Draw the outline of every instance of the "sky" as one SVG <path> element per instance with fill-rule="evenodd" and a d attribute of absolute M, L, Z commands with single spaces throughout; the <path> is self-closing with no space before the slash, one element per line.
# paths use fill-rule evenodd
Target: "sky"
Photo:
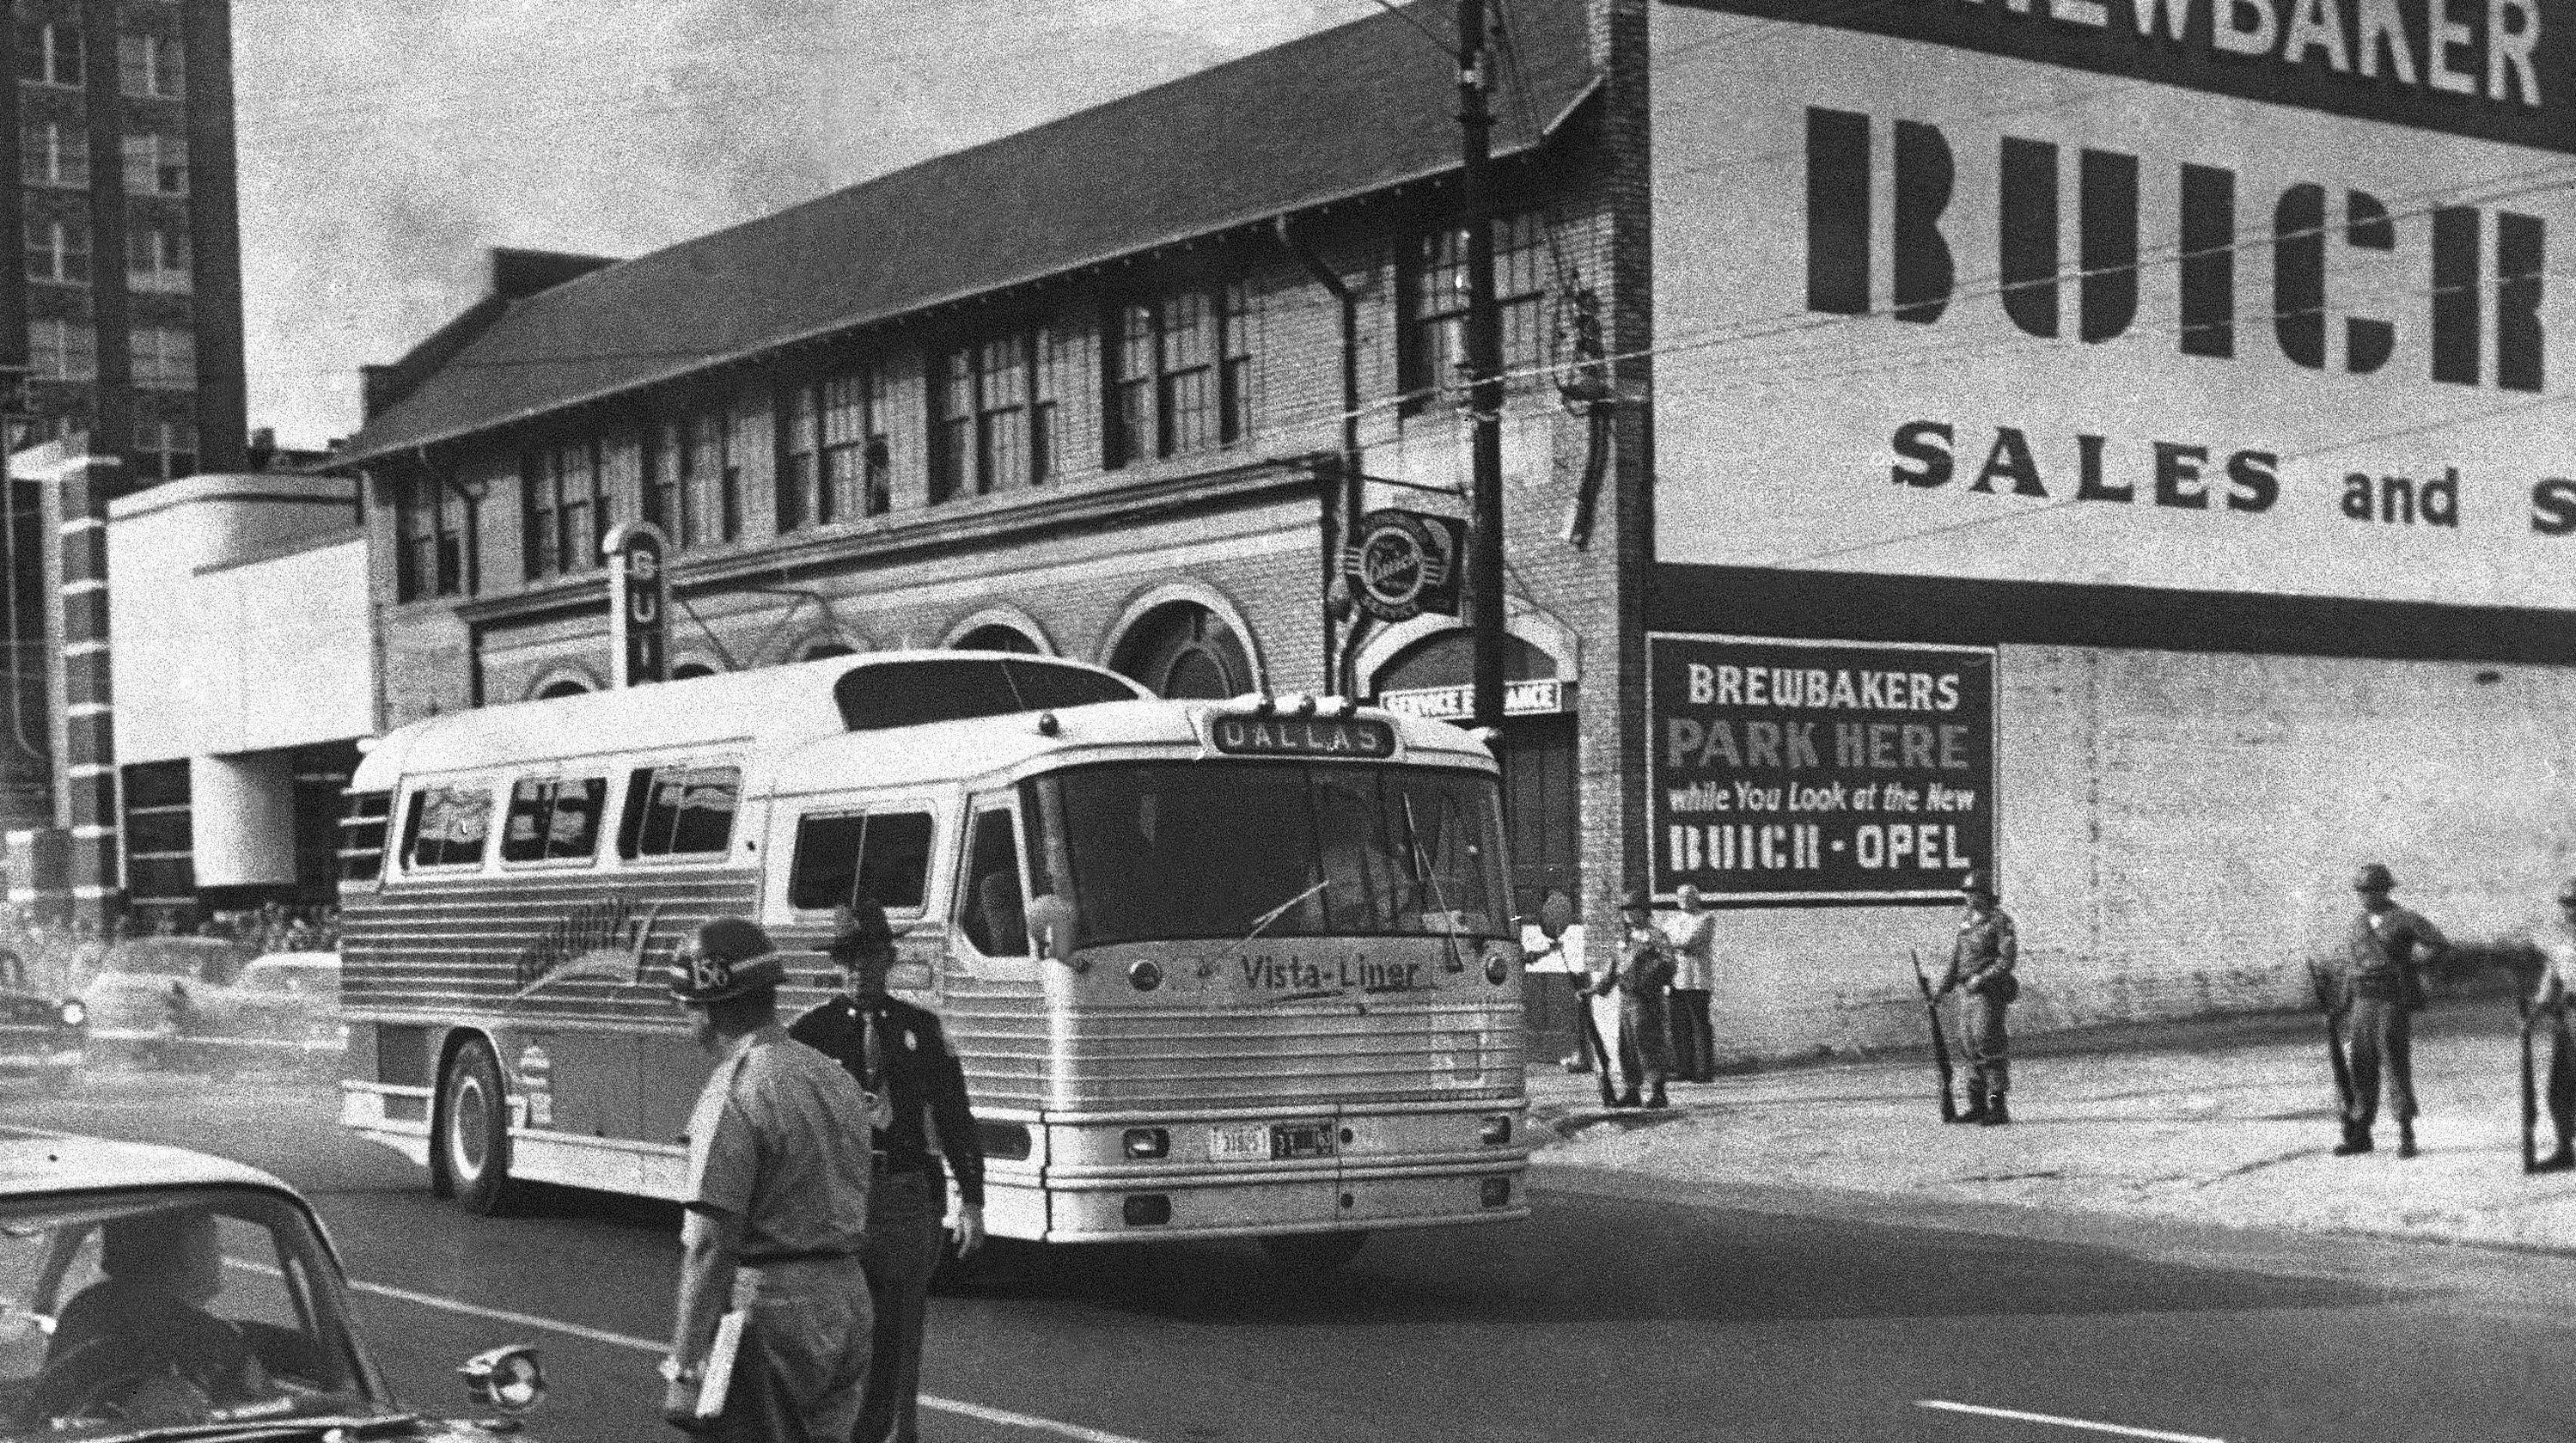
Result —
<path fill-rule="evenodd" d="M 359 365 L 392 360 L 483 293 L 493 245 L 633 256 L 1375 11 L 1371 0 L 517 0 L 236 0 L 234 19 L 250 422 L 292 447 L 316 447 L 357 427 Z"/>

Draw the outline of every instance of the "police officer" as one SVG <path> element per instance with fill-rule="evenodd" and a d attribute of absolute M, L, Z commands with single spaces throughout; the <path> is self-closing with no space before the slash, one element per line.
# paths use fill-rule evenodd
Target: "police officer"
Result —
<path fill-rule="evenodd" d="M 2399 1129 L 2401 1158 L 2413 1158 L 2418 1152 L 2413 1125 L 2418 1112 L 2411 1076 L 2411 1016 L 2424 1002 L 2419 969 L 2436 962 L 2449 944 L 2430 921 L 2390 899 L 2395 883 L 2390 869 L 2376 861 L 2359 868 L 2352 884 L 2364 908 L 2349 929 L 2330 984 L 2319 989 L 2328 1008 L 2343 1024 L 2348 1039 L 2351 1088 L 2342 1122 L 2343 1140 L 2331 1151 L 2338 1157 L 2370 1152 L 2383 1075 Z"/>
<path fill-rule="evenodd" d="M 762 928 L 740 917 L 718 917 L 699 928 L 692 948 L 673 962 L 670 993 L 687 1012 L 695 1041 L 718 1059 L 690 1118 L 682 1261 L 671 1355 L 663 1363 L 663 1416 L 675 1426 L 716 1439 L 845 1443 L 856 1423 L 868 1366 L 872 1311 L 861 1263 L 868 1209 L 869 1176 L 865 1160 L 872 1101 L 841 1066 L 788 1036 L 775 1015 L 775 992 L 785 972 Z M 748 1316 L 716 1417 L 702 1420 L 696 1414 L 714 1337 L 729 1308 Z"/>
<path fill-rule="evenodd" d="M 1962 1049 L 1969 1068 L 1968 1107 L 1958 1120 L 1992 1126 L 2011 1123 L 2006 1097 L 2009 1087 L 2007 1008 L 2019 993 L 2017 928 L 2009 914 L 1999 907 L 1997 894 L 1986 873 L 1971 870 L 1961 885 L 1966 909 L 1959 924 L 1951 961 L 1940 987 L 1942 995 L 1955 988 L 1968 994 L 1962 1020 Z"/>
<path fill-rule="evenodd" d="M 2549 1028 L 2550 1050 L 2546 1098 L 2556 1140 L 2555 1152 L 2537 1163 L 2537 1171 L 2576 1169 L 2576 1081 L 2576 1035 L 2571 1035 L 2570 1008 L 2576 1001 L 2576 879 L 2570 879 L 2557 893 L 2560 916 L 2555 935 L 2543 944 L 2543 961 L 2538 988 L 2524 1022 L 2525 1029 Z"/>
<path fill-rule="evenodd" d="M 960 1067 L 932 1013 L 887 995 L 887 975 L 897 956 L 884 910 L 866 899 L 836 915 L 838 933 L 824 948 L 843 967 L 848 994 L 807 1012 L 789 1034 L 840 1062 L 870 1095 L 887 1101 L 887 1119 L 871 1131 L 873 1183 L 869 1200 L 865 1270 L 876 1316 L 868 1381 L 854 1443 L 916 1443 L 919 1376 L 929 1285 L 940 1254 L 946 1189 L 924 1128 L 926 1115 L 956 1181 L 959 1205 L 953 1229 L 960 1258 L 972 1255 L 983 1243 L 984 1162 Z"/>
<path fill-rule="evenodd" d="M 1621 897 L 1622 932 L 1615 965 L 1595 986 L 1596 995 L 1606 997 L 1615 989 L 1620 1001 L 1619 1042 L 1625 1087 L 1613 1105 L 1632 1108 L 1640 1106 L 1640 1074 L 1651 1089 L 1642 1106 L 1658 1109 L 1668 1107 L 1667 1078 L 1673 1069 L 1667 1033 L 1666 993 L 1677 967 L 1670 943 L 1652 921 L 1648 897 L 1641 889 L 1628 889 Z"/>

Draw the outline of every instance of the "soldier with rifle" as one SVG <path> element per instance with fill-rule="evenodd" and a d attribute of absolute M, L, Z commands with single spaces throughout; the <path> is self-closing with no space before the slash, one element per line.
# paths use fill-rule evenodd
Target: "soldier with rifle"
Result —
<path fill-rule="evenodd" d="M 2576 1169 L 2576 1075 L 2576 1035 L 2571 1035 L 2570 1010 L 2576 1003 L 2576 879 L 2571 879 L 2558 890 L 2559 921 L 2553 935 L 2542 944 L 2543 961 L 2535 994 L 2528 1000 L 2523 1017 L 2526 1124 L 2526 1170 L 2534 1172 Z M 2556 1141 L 2556 1148 L 2547 1158 L 2531 1160 L 2530 1071 L 2532 1033 L 2546 1026 L 2550 1045 L 2546 1098 Z"/>
<path fill-rule="evenodd" d="M 2395 883 L 2389 867 L 2373 862 L 2359 869 L 2352 884 L 2364 908 L 2348 929 L 2341 953 L 2326 969 L 2313 969 L 2320 1005 L 2341 1022 L 2349 1044 L 2350 1085 L 2342 1117 L 2342 1140 L 2332 1151 L 2338 1157 L 2373 1151 L 2372 1133 L 2384 1081 L 2399 1127 L 2401 1159 L 2418 1153 L 2413 1124 L 2418 1112 L 2411 1073 L 2411 1016 L 2425 1001 L 2420 969 L 2436 963 L 2449 944 L 2429 920 L 2390 899 Z"/>
<path fill-rule="evenodd" d="M 2018 954 L 2017 929 L 2011 916 L 2002 909 L 1987 873 L 1972 870 L 1961 886 L 1966 909 L 1960 921 L 1949 968 L 1938 990 L 1942 996 L 1957 988 L 1966 994 L 1961 1038 L 1969 1067 L 1968 1106 L 1957 1120 L 1995 1127 L 2011 1123 L 2006 1097 L 2009 1085 L 2007 1009 L 2020 990 L 2015 972 Z"/>

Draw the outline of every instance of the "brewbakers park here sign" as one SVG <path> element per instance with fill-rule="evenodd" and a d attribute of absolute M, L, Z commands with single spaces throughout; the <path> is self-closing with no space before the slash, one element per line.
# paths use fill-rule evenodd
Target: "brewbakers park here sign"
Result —
<path fill-rule="evenodd" d="M 1995 826 L 1993 729 L 1994 653 L 1981 649 L 1824 643 L 1719 636 L 1654 634 L 1649 637 L 1652 756 L 1649 773 L 1654 889 L 1663 896 L 1687 882 L 1720 903 L 1801 900 L 1952 901 L 1967 870 L 1992 866 Z"/>
<path fill-rule="evenodd" d="M 2557 349 L 2576 329 L 2576 289 L 2558 279 L 2576 213 L 2576 18 L 2535 0 L 1927 0 L 1819 6 L 1780 0 L 1662 0 L 1653 12 L 1658 556 L 1665 562 L 2576 608 L 2576 452 Z"/>

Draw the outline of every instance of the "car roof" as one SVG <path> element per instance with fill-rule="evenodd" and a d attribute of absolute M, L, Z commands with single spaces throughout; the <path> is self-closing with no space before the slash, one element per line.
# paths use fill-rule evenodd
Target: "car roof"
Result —
<path fill-rule="evenodd" d="M 82 1190 L 236 1185 L 257 1187 L 294 1196 L 293 1190 L 272 1174 L 214 1156 L 181 1148 L 81 1137 L 38 1134 L 0 1126 L 0 1201 Z"/>

